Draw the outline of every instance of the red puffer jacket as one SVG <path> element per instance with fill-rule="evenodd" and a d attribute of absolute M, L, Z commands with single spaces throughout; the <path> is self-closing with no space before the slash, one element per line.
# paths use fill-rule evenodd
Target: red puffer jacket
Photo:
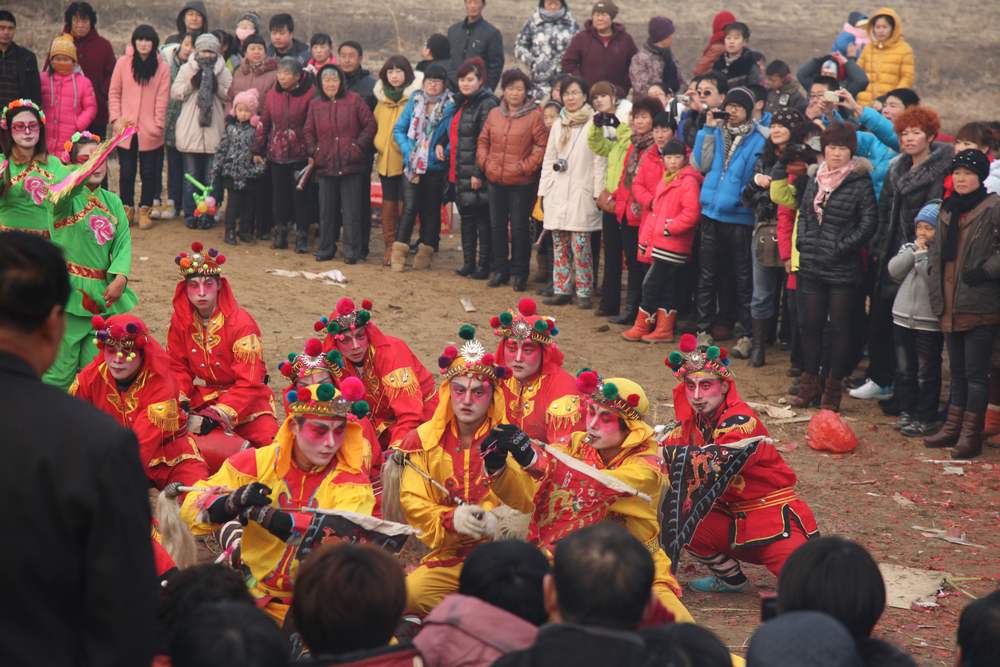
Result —
<path fill-rule="evenodd" d="M 652 207 L 656 190 L 662 178 L 664 170 L 663 161 L 658 148 L 654 143 L 643 155 L 635 177 L 632 184 L 632 197 L 634 201 L 641 209 L 641 216 L 639 220 L 640 234 L 647 224 L 653 213 Z M 639 260 L 647 263 L 651 262 L 651 258 L 645 257 L 640 251 Z"/>
<path fill-rule="evenodd" d="M 286 164 L 306 161 L 304 127 L 310 101 L 313 97 L 313 76 L 304 70 L 297 86 L 290 91 L 286 91 L 277 84 L 267 91 L 260 116 L 261 124 L 258 129 L 254 152 L 266 156 L 268 160 L 281 164 Z"/>
<path fill-rule="evenodd" d="M 653 211 L 646 224 L 640 229 L 639 244 L 639 253 L 653 259 L 678 263 L 685 263 L 689 258 L 700 214 L 699 196 L 703 176 L 689 164 L 683 168 L 670 182 L 666 183 L 661 180 L 654 195 Z"/>
<path fill-rule="evenodd" d="M 369 155 L 376 129 L 376 125 L 373 114 L 362 98 L 353 92 L 347 91 L 343 97 L 331 99 L 320 96 L 315 97 L 309 105 L 304 131 L 306 155 L 314 159 L 316 174 L 320 176 L 338 176 L 362 173 L 370 169 Z"/>

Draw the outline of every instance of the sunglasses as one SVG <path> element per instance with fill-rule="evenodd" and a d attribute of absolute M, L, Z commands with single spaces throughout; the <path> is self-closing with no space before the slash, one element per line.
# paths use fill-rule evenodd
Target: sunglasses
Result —
<path fill-rule="evenodd" d="M 711 90 L 697 90 L 696 93 L 699 97 L 707 97 L 715 93 L 715 91 Z"/>
<path fill-rule="evenodd" d="M 12 131 L 17 132 L 38 132 L 40 128 L 40 124 L 34 120 L 29 122 L 12 122 L 11 127 Z"/>

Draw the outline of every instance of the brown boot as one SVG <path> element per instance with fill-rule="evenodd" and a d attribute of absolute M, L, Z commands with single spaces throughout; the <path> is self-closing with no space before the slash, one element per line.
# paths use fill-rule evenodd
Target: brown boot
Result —
<path fill-rule="evenodd" d="M 961 432 L 964 410 L 963 408 L 949 404 L 945 423 L 937 433 L 923 440 L 925 448 L 940 448 L 951 447 L 957 443 Z"/>
<path fill-rule="evenodd" d="M 666 311 L 664 308 L 657 309 L 655 325 L 653 331 L 641 337 L 642 342 L 652 343 L 671 342 L 675 341 L 674 330 L 677 315 L 676 310 Z"/>
<path fill-rule="evenodd" d="M 434 250 L 432 246 L 420 243 L 413 261 L 413 269 L 418 270 L 427 270 L 431 268 L 432 259 L 434 252 Z"/>
<path fill-rule="evenodd" d="M 843 383 L 841 379 L 836 379 L 828 377 L 825 384 L 820 403 L 820 409 L 828 409 L 839 413 L 843 389 Z"/>
<path fill-rule="evenodd" d="M 129 227 L 133 226 L 135 222 L 135 210 L 133 206 L 123 206 L 128 223 Z"/>
<path fill-rule="evenodd" d="M 970 459 L 979 456 L 982 451 L 982 436 L 985 415 L 981 413 L 964 412 L 959 439 L 951 453 L 951 459 Z"/>
<path fill-rule="evenodd" d="M 653 324 L 653 320 L 649 313 L 640 308 L 632 326 L 621 334 L 624 339 L 631 342 L 637 342 L 643 339 L 641 338 L 648 334 Z"/>
<path fill-rule="evenodd" d="M 392 247 L 395 240 L 396 229 L 400 214 L 400 203 L 395 201 L 383 201 L 381 212 L 382 233 L 385 247 L 383 265 L 391 267 Z"/>
<path fill-rule="evenodd" d="M 151 214 L 152 207 L 146 206 L 139 207 L 138 226 L 140 230 L 147 230 L 152 228 L 154 224 L 150 214 Z"/>
<path fill-rule="evenodd" d="M 809 373 L 803 372 L 799 379 L 799 390 L 798 395 L 789 400 L 789 405 L 798 408 L 806 408 L 811 407 L 813 403 L 820 395 L 820 389 L 817 376 Z"/>
<path fill-rule="evenodd" d="M 392 243 L 391 250 L 391 270 L 394 272 L 403 272 L 405 268 L 405 263 L 409 252 L 409 248 L 408 244 L 397 241 Z"/>

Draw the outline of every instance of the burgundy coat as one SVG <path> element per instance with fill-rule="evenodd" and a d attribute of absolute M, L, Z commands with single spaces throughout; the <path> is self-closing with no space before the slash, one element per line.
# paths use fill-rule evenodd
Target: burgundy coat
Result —
<path fill-rule="evenodd" d="M 357 93 L 346 91 L 343 97 L 331 99 L 318 95 L 310 102 L 305 127 L 306 154 L 315 160 L 315 171 L 318 176 L 339 176 L 368 172 L 371 168 L 371 160 L 369 156 L 376 130 L 374 117 L 366 102 Z"/>
<path fill-rule="evenodd" d="M 621 23 L 613 23 L 611 36 L 608 45 L 604 45 L 589 19 L 582 30 L 573 37 L 561 60 L 562 67 L 565 73 L 581 77 L 591 84 L 604 80 L 611 82 L 616 86 L 618 99 L 625 98 L 631 86 L 629 71 L 631 60 L 638 50 L 632 38 Z"/>
<path fill-rule="evenodd" d="M 84 38 L 74 38 L 78 60 L 78 64 L 93 86 L 97 104 L 97 114 L 91 125 L 102 128 L 99 134 L 104 137 L 109 120 L 109 90 L 112 77 L 117 61 L 112 45 L 108 40 L 98 34 L 96 27 L 92 27 L 91 31 Z M 70 33 L 70 28 L 66 25 L 63 32 Z"/>
<path fill-rule="evenodd" d="M 266 156 L 268 160 L 280 164 L 303 162 L 307 159 L 304 136 L 304 130 L 309 104 L 314 95 L 312 75 L 304 71 L 298 85 L 290 91 L 286 91 L 276 84 L 267 92 L 260 110 L 261 125 L 258 129 L 254 152 Z"/>

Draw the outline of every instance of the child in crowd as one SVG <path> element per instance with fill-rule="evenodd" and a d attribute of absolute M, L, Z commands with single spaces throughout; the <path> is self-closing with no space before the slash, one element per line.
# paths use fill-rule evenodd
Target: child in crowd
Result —
<path fill-rule="evenodd" d="M 97 114 L 97 100 L 92 83 L 83 73 L 78 64 L 77 49 L 70 35 L 62 35 L 53 40 L 49 53 L 49 64 L 41 75 L 42 107 L 47 120 L 46 130 L 48 153 L 59 156 L 64 154 L 63 145 L 74 133 L 85 130 L 90 126 Z"/>
<path fill-rule="evenodd" d="M 938 429 L 938 407 L 940 395 L 943 337 L 939 320 L 933 313 L 928 295 L 928 286 L 931 279 L 928 273 L 928 246 L 934 240 L 940 204 L 935 201 L 925 205 L 915 217 L 915 241 L 902 244 L 896 256 L 889 261 L 888 270 L 893 280 L 900 284 L 892 309 L 897 369 L 895 392 L 901 411 L 895 426 L 902 435 L 909 437 L 926 437 Z"/>
<path fill-rule="evenodd" d="M 733 22 L 725 27 L 724 52 L 714 63 L 713 70 L 720 72 L 725 76 L 730 88 L 750 84 L 762 83 L 763 76 L 754 53 L 747 46 L 751 33 L 749 27 L 743 22 Z"/>
<path fill-rule="evenodd" d="M 639 212 L 639 232 L 640 244 L 637 256 L 638 261 L 647 267 L 652 263 L 652 257 L 642 249 L 641 240 L 644 228 L 648 225 L 652 214 L 653 199 L 664 172 L 664 162 L 660 151 L 675 137 L 676 123 L 669 111 L 660 111 L 653 117 L 652 132 L 653 144 L 643 153 L 635 176 L 632 182 L 633 207 Z"/>
<path fill-rule="evenodd" d="M 252 154 L 256 131 L 260 123 L 257 113 L 259 102 L 256 88 L 249 88 L 234 97 L 231 113 L 226 120 L 225 131 L 219 143 L 209 176 L 209 182 L 215 182 L 217 176 L 221 176 L 226 190 L 227 204 L 225 220 L 225 242 L 230 245 L 237 245 L 237 232 L 240 241 L 246 243 L 254 241 L 255 197 L 254 191 L 247 183 L 262 176 L 265 168 L 265 161 L 262 156 Z"/>
<path fill-rule="evenodd" d="M 784 60 L 774 60 L 766 67 L 764 84 L 768 92 L 765 108 L 765 111 L 773 115 L 778 109 L 789 108 L 803 112 L 808 104 L 808 99 L 804 90 L 792 75 L 789 65 Z"/>

